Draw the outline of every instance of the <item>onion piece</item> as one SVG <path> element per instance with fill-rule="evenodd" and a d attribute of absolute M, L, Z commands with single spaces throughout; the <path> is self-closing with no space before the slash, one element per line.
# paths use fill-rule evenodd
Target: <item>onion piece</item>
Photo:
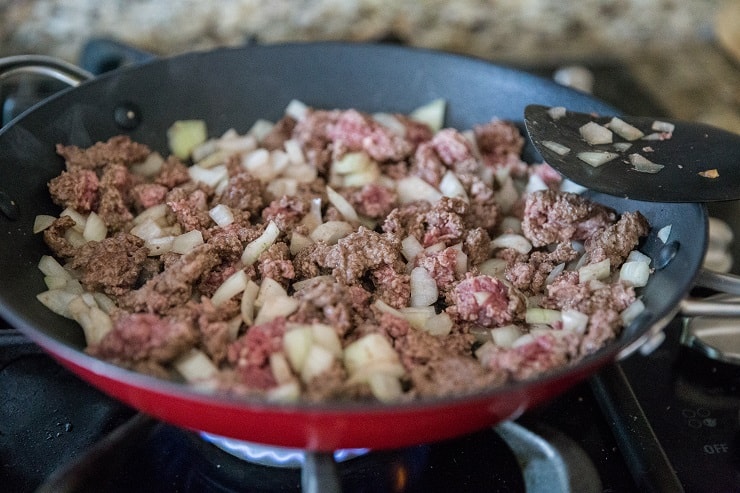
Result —
<path fill-rule="evenodd" d="M 285 115 L 286 115 L 298 121 L 303 120 L 309 111 L 309 107 L 300 100 L 294 99 L 289 102 L 284 111 Z"/>
<path fill-rule="evenodd" d="M 439 297 L 439 293 L 436 281 L 426 269 L 422 267 L 415 267 L 410 274 L 410 305 L 413 307 L 423 307 L 435 304 Z"/>
<path fill-rule="evenodd" d="M 588 315 L 572 309 L 561 310 L 562 330 L 572 331 L 581 334 L 585 333 L 589 319 Z"/>
<path fill-rule="evenodd" d="M 449 335 L 453 326 L 453 321 L 447 312 L 442 312 L 432 316 L 427 319 L 424 324 L 423 329 L 431 335 L 438 337 L 443 337 Z"/>
<path fill-rule="evenodd" d="M 445 197 L 449 197 L 451 198 L 458 197 L 462 199 L 466 202 L 470 202 L 464 187 L 457 177 L 452 171 L 448 170 L 442 178 L 439 184 L 439 190 Z"/>
<path fill-rule="evenodd" d="M 53 256 L 47 255 L 43 255 L 40 259 L 37 266 L 40 271 L 46 276 L 60 277 L 66 280 L 71 280 L 72 276 L 69 271 L 64 268 Z"/>
<path fill-rule="evenodd" d="M 578 129 L 583 139 L 590 145 L 609 144 L 613 142 L 613 134 L 609 129 L 593 121 L 585 124 Z"/>
<path fill-rule="evenodd" d="M 561 156 L 563 156 L 569 153 L 571 149 L 565 145 L 549 140 L 544 140 L 546 141 L 541 141 L 541 145 L 546 148 L 552 151 Z"/>
<path fill-rule="evenodd" d="M 547 110 L 548 115 L 554 120 L 557 120 L 565 116 L 566 116 L 567 111 L 565 107 L 561 106 L 554 106 L 556 107 L 552 107 Z"/>
<path fill-rule="evenodd" d="M 671 123 L 658 120 L 656 120 L 651 124 L 651 129 L 659 132 L 663 132 L 672 133 L 675 129 L 675 125 Z"/>
<path fill-rule="evenodd" d="M 605 151 L 584 151 L 577 154 L 578 159 L 593 167 L 598 167 L 617 158 L 619 154 L 611 152 Z"/>
<path fill-rule="evenodd" d="M 179 159 L 184 160 L 190 158 L 193 149 L 207 140 L 207 129 L 205 121 L 201 120 L 180 120 L 174 122 L 167 130 L 168 145 L 172 153 Z"/>
<path fill-rule="evenodd" d="M 578 269 L 579 279 L 580 284 L 592 280 L 602 280 L 608 278 L 610 274 L 610 262 L 608 258 L 599 262 L 586 265 Z"/>
<path fill-rule="evenodd" d="M 637 128 L 617 117 L 613 117 L 607 125 L 608 128 L 619 135 L 623 138 L 629 141 L 636 140 L 644 136 L 644 133 Z"/>
<path fill-rule="evenodd" d="M 245 246 L 241 259 L 243 264 L 246 266 L 252 265 L 259 257 L 266 250 L 275 242 L 280 233 L 278 226 L 272 221 L 270 221 L 263 233 L 257 238 Z"/>
<path fill-rule="evenodd" d="M 443 127 L 446 108 L 446 101 L 443 99 L 436 99 L 412 111 L 409 115 L 410 118 L 416 121 L 426 124 L 432 131 L 437 132 Z"/>
<path fill-rule="evenodd" d="M 626 142 L 616 142 L 618 143 L 614 143 L 612 147 L 616 150 L 620 152 L 625 152 L 631 148 L 632 147 L 632 143 Z"/>
<path fill-rule="evenodd" d="M 101 217 L 93 211 L 88 215 L 83 233 L 83 237 L 88 241 L 101 241 L 107 237 L 107 226 Z"/>
<path fill-rule="evenodd" d="M 630 163 L 636 171 L 648 173 L 656 173 L 663 169 L 664 165 L 657 164 L 649 160 L 643 156 L 637 153 L 629 154 Z"/>
<path fill-rule="evenodd" d="M 525 321 L 529 324 L 543 324 L 552 325 L 562 320 L 561 313 L 559 310 L 555 310 L 538 307 L 529 307 L 525 313 Z"/>
<path fill-rule="evenodd" d="M 651 257 L 648 256 L 637 250 L 632 250 L 628 255 L 626 261 L 638 261 L 647 263 L 649 265 L 652 261 Z"/>
<path fill-rule="evenodd" d="M 251 325 L 253 323 L 254 319 L 255 306 L 257 297 L 260 290 L 260 286 L 252 280 L 248 280 L 242 295 L 242 298 L 240 304 L 240 311 L 242 319 L 247 325 Z"/>
<path fill-rule="evenodd" d="M 493 343 L 497 346 L 504 348 L 508 348 L 512 346 L 515 340 L 516 340 L 524 334 L 519 327 L 513 324 L 509 324 L 491 329 L 490 332 Z"/>
<path fill-rule="evenodd" d="M 420 253 L 424 251 L 424 248 L 417 238 L 412 235 L 410 235 L 402 240 L 401 245 L 401 252 L 407 261 L 408 262 L 413 262 Z"/>
<path fill-rule="evenodd" d="M 650 273 L 650 268 L 648 263 L 639 261 L 628 261 L 623 263 L 620 269 L 619 278 L 621 281 L 629 284 L 635 287 L 642 287 L 646 285 L 648 281 Z"/>
<path fill-rule="evenodd" d="M 492 240 L 491 245 L 493 249 L 508 248 L 513 249 L 523 254 L 529 253 L 533 247 L 530 241 L 522 235 L 510 233 L 505 233 L 498 236 Z"/>
<path fill-rule="evenodd" d="M 38 215 L 34 217 L 33 233 L 35 234 L 39 233 L 43 231 L 53 224 L 57 217 L 50 215 Z"/>
<path fill-rule="evenodd" d="M 396 186 L 396 190 L 398 194 L 399 201 L 402 205 L 412 202 L 423 200 L 433 204 L 439 201 L 442 197 L 442 193 L 430 184 L 417 176 L 408 176 L 397 181 Z"/>
<path fill-rule="evenodd" d="M 234 216 L 230 208 L 226 205 L 222 204 L 219 204 L 209 210 L 209 215 L 219 227 L 224 227 L 234 222 Z"/>
<path fill-rule="evenodd" d="M 667 225 L 663 227 L 658 231 L 657 236 L 663 243 L 667 242 L 671 232 L 672 226 L 673 225 Z"/>
<path fill-rule="evenodd" d="M 244 291 L 249 280 L 244 270 L 239 270 L 227 278 L 216 290 L 210 299 L 216 308 L 234 296 Z"/>
<path fill-rule="evenodd" d="M 355 229 L 348 222 L 342 221 L 328 221 L 316 227 L 310 234 L 310 239 L 316 242 L 322 241 L 330 245 L 336 244 L 339 240 L 352 233 Z"/>
<path fill-rule="evenodd" d="M 624 310 L 620 313 L 620 317 L 624 325 L 627 326 L 633 321 L 645 310 L 645 306 L 643 301 L 639 298 L 634 301 Z"/>
<path fill-rule="evenodd" d="M 326 186 L 327 197 L 329 201 L 340 213 L 347 220 L 353 222 L 358 222 L 358 215 L 354 208 L 342 195 L 337 192 L 330 186 Z"/>
<path fill-rule="evenodd" d="M 201 350 L 194 348 L 189 351 L 175 360 L 173 365 L 177 372 L 189 383 L 196 383 L 213 378 L 217 375 L 218 369 L 211 359 Z"/>
<path fill-rule="evenodd" d="M 195 229 L 177 236 L 172 240 L 171 251 L 175 253 L 182 254 L 188 253 L 190 251 L 194 248 L 203 244 L 204 242 L 202 234 L 200 230 Z"/>

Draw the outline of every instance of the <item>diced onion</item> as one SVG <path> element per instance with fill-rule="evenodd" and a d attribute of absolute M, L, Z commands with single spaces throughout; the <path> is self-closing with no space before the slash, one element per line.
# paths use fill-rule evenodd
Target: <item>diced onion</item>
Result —
<path fill-rule="evenodd" d="M 592 280 L 602 280 L 607 278 L 610 274 L 610 262 L 608 258 L 599 262 L 591 264 L 588 264 L 578 269 L 579 277 L 579 281 L 582 283 Z"/>
<path fill-rule="evenodd" d="M 173 365 L 178 372 L 187 381 L 191 383 L 195 383 L 215 377 L 218 372 L 218 369 L 209 357 L 201 350 L 193 348 L 182 356 L 175 360 Z"/>
<path fill-rule="evenodd" d="M 38 265 L 38 269 L 46 276 L 60 277 L 67 280 L 71 280 L 72 278 L 71 274 L 53 257 L 49 255 L 43 255 L 40 259 Z"/>
<path fill-rule="evenodd" d="M 541 142 L 542 146 L 552 151 L 561 156 L 563 156 L 569 153 L 571 149 L 564 145 L 550 140 L 546 140 Z"/>
<path fill-rule="evenodd" d="M 608 128 L 619 135 L 626 140 L 631 141 L 636 140 L 644 136 L 644 133 L 637 128 L 617 117 L 613 117 L 608 124 Z"/>
<path fill-rule="evenodd" d="M 443 337 L 449 334 L 453 326 L 453 322 L 449 314 L 445 312 L 440 313 L 432 316 L 427 319 L 424 324 L 423 329 L 430 334 L 437 337 Z"/>
<path fill-rule="evenodd" d="M 224 227 L 234 222 L 234 217 L 232 212 L 230 208 L 223 204 L 219 204 L 209 210 L 209 215 L 219 227 Z"/>
<path fill-rule="evenodd" d="M 93 211 L 88 216 L 83 233 L 83 237 L 88 241 L 101 241 L 107 237 L 107 226 L 101 217 Z"/>
<path fill-rule="evenodd" d="M 613 144 L 613 148 L 620 152 L 625 152 L 631 148 L 632 147 L 632 143 L 626 142 L 618 142 Z"/>
<path fill-rule="evenodd" d="M 446 108 L 446 101 L 443 99 L 436 99 L 412 111 L 408 116 L 412 119 L 425 124 L 435 132 L 439 131 L 443 126 Z"/>
<path fill-rule="evenodd" d="M 571 309 L 561 310 L 562 329 L 575 332 L 581 334 L 585 333 L 589 318 L 587 314 Z"/>
<path fill-rule="evenodd" d="M 299 305 L 299 301 L 289 296 L 277 296 L 264 299 L 255 319 L 253 324 L 257 325 L 272 321 L 276 318 L 284 316 L 286 317 L 296 311 Z"/>
<path fill-rule="evenodd" d="M 651 257 L 648 256 L 637 250 L 632 250 L 628 255 L 626 261 L 635 261 L 644 262 L 649 265 L 652 261 Z"/>
<path fill-rule="evenodd" d="M 47 215 L 38 215 L 34 217 L 33 233 L 35 234 L 41 232 L 51 226 L 57 218 L 55 216 Z"/>
<path fill-rule="evenodd" d="M 533 249 L 531 242 L 521 235 L 510 233 L 505 233 L 498 236 L 492 240 L 491 245 L 494 248 L 511 248 L 523 254 L 529 253 Z"/>
<path fill-rule="evenodd" d="M 328 221 L 316 227 L 310 234 L 310 238 L 315 242 L 322 241 L 330 245 L 334 245 L 340 240 L 354 231 L 352 225 L 344 221 Z"/>
<path fill-rule="evenodd" d="M 667 242 L 671 232 L 672 226 L 673 225 L 667 225 L 663 227 L 658 231 L 657 236 L 663 243 Z"/>
<path fill-rule="evenodd" d="M 316 344 L 310 346 L 308 353 L 306 356 L 300 375 L 301 379 L 304 383 L 308 383 L 332 367 L 335 360 L 334 355 L 326 349 Z"/>
<path fill-rule="evenodd" d="M 565 107 L 561 106 L 554 106 L 556 107 L 552 107 L 547 110 L 548 115 L 554 120 L 557 120 L 565 116 L 566 116 L 567 111 Z"/>
<path fill-rule="evenodd" d="M 228 177 L 228 171 L 225 165 L 220 165 L 207 169 L 196 164 L 188 168 L 188 173 L 193 181 L 202 183 L 215 188 L 220 182 L 225 181 Z"/>
<path fill-rule="evenodd" d="M 458 197 L 467 202 L 469 201 L 467 194 L 464 187 L 457 177 L 452 171 L 448 170 L 441 179 L 439 186 L 439 190 L 444 196 L 453 198 Z"/>
<path fill-rule="evenodd" d="M 441 192 L 418 176 L 408 176 L 397 181 L 396 188 L 400 203 L 405 204 L 416 201 L 423 200 L 433 204 L 439 201 L 442 197 Z"/>
<path fill-rule="evenodd" d="M 624 310 L 621 312 L 620 317 L 624 325 L 627 326 L 633 321 L 645 310 L 645 306 L 643 301 L 638 298 L 633 302 Z"/>
<path fill-rule="evenodd" d="M 264 119 L 257 119 L 250 128 L 247 133 L 255 138 L 259 141 L 263 139 L 266 135 L 270 133 L 274 127 L 274 123 L 268 120 Z"/>
<path fill-rule="evenodd" d="M 585 124 L 579 128 L 579 131 L 584 140 L 590 145 L 609 144 L 613 142 L 613 134 L 609 129 L 593 121 Z"/>
<path fill-rule="evenodd" d="M 666 132 L 671 133 L 675 130 L 675 125 L 671 123 L 657 120 L 656 120 L 651 124 L 651 129 L 660 132 Z"/>
<path fill-rule="evenodd" d="M 561 321 L 561 312 L 558 310 L 547 309 L 538 307 L 529 307 L 525 313 L 525 321 L 530 324 L 543 324 L 552 325 Z"/>
<path fill-rule="evenodd" d="M 203 244 L 204 242 L 202 234 L 200 230 L 195 229 L 177 236 L 173 239 L 171 249 L 174 253 L 183 254 L 187 253 L 196 247 Z"/>
<path fill-rule="evenodd" d="M 497 278 L 503 278 L 507 265 L 506 260 L 498 258 L 492 258 L 487 260 L 480 264 L 478 268 L 481 274 L 482 274 Z"/>
<path fill-rule="evenodd" d="M 438 288 L 436 281 L 426 269 L 422 267 L 415 267 L 410 274 L 410 306 L 417 307 L 428 306 L 436 303 L 439 296 Z"/>
<path fill-rule="evenodd" d="M 180 120 L 174 122 L 167 130 L 168 141 L 171 152 L 177 157 L 182 160 L 188 159 L 195 148 L 207 140 L 207 129 L 205 121 L 201 120 Z"/>
<path fill-rule="evenodd" d="M 491 337 L 494 344 L 499 347 L 508 348 L 512 346 L 515 340 L 516 340 L 524 333 L 515 325 L 511 324 L 494 328 L 490 330 Z"/>
<path fill-rule="evenodd" d="M 611 152 L 605 151 L 584 151 L 577 154 L 578 159 L 593 167 L 598 167 L 617 158 L 619 154 Z"/>
<path fill-rule="evenodd" d="M 237 294 L 242 292 L 246 287 L 249 280 L 244 270 L 239 270 L 227 278 L 216 290 L 211 298 L 212 303 L 217 307 Z"/>
<path fill-rule="evenodd" d="M 424 249 L 424 248 L 417 238 L 412 235 L 410 235 L 402 240 L 401 245 L 401 252 L 402 254 L 408 262 L 412 262 Z"/>
<path fill-rule="evenodd" d="M 327 197 L 329 201 L 342 215 L 347 221 L 355 222 L 358 220 L 358 216 L 353 206 L 340 194 L 331 187 L 327 185 L 326 189 Z"/>
<path fill-rule="evenodd" d="M 270 221 L 263 233 L 257 238 L 245 246 L 241 259 L 243 264 L 246 266 L 252 265 L 259 257 L 264 252 L 275 242 L 280 233 L 278 226 L 272 221 Z"/>
<path fill-rule="evenodd" d="M 635 287 L 642 287 L 646 285 L 650 274 L 650 267 L 646 262 L 634 261 L 627 261 L 621 265 L 619 276 L 620 280 L 629 284 Z"/>
<path fill-rule="evenodd" d="M 306 104 L 299 100 L 293 99 L 288 104 L 285 109 L 285 114 L 290 117 L 298 121 L 303 120 L 308 112 L 309 108 Z"/>
<path fill-rule="evenodd" d="M 247 325 L 251 325 L 254 320 L 255 302 L 261 287 L 252 280 L 248 280 L 242 295 L 240 306 L 240 311 L 242 319 Z"/>
<path fill-rule="evenodd" d="M 636 153 L 634 153 L 629 155 L 630 162 L 635 170 L 640 172 L 651 173 L 656 173 L 663 169 L 664 165 L 657 164 L 649 160 L 643 156 Z"/>

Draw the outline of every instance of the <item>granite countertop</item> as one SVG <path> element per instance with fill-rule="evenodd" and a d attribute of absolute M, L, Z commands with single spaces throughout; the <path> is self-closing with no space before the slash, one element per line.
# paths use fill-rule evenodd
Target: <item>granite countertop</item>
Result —
<path fill-rule="evenodd" d="M 431 0 L 423 2 L 408 0 L 230 0 L 215 2 L 185 0 L 163 3 L 156 0 L 74 0 L 15 0 L 0 4 L 0 55 L 42 52 L 76 62 L 82 45 L 92 37 L 107 36 L 163 56 L 189 51 L 243 44 L 247 38 L 265 43 L 288 41 L 331 40 L 372 41 L 392 39 L 406 44 L 472 55 L 503 63 L 530 66 L 589 62 L 605 59 L 616 60 L 637 78 L 669 116 L 708 122 L 740 133 L 740 59 L 740 47 L 730 47 L 740 36 L 740 3 L 736 0 L 639 0 L 562 2 L 558 0 Z"/>

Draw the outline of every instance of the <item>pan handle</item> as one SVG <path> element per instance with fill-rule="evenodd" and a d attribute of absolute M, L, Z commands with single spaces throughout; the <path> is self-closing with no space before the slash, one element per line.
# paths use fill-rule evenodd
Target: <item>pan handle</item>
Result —
<path fill-rule="evenodd" d="M 40 55 L 19 55 L 0 58 L 0 81 L 6 78 L 19 74 L 32 74 L 46 76 L 52 78 L 68 85 L 74 87 L 89 79 L 93 78 L 92 74 L 73 64 L 57 58 Z"/>

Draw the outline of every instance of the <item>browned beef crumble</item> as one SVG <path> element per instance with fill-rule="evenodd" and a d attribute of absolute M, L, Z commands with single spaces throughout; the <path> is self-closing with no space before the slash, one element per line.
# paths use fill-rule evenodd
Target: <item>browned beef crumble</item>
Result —
<path fill-rule="evenodd" d="M 300 144 L 308 164 L 317 170 L 316 180 L 295 185 L 295 194 L 275 196 L 269 183 L 246 169 L 239 154 L 226 158 L 227 180 L 215 188 L 192 181 L 186 163 L 168 155 L 155 176 L 139 176 L 131 167 L 151 156 L 152 150 L 121 135 L 84 149 L 73 146 L 56 146 L 68 169 L 48 183 L 53 202 L 83 214 L 96 211 L 108 226 L 109 238 L 80 245 L 72 241 L 77 224 L 71 217 L 61 216 L 42 235 L 54 255 L 65 261 L 86 290 L 105 293 L 118 305 L 111 313 L 114 329 L 86 350 L 93 355 L 134 370 L 174 379 L 173 362 L 195 348 L 204 352 L 218 369 L 218 389 L 240 395 L 264 395 L 280 385 L 271 367 L 271 356 L 284 353 L 283 336 L 296 325 L 325 324 L 334 329 L 344 347 L 370 334 L 379 334 L 395 349 L 404 373 L 400 378 L 404 399 L 465 393 L 537 375 L 572 362 L 601 348 L 621 331 L 621 312 L 635 300 L 635 290 L 624 282 L 580 281 L 574 262 L 594 263 L 608 258 L 614 273 L 650 229 L 640 212 L 617 213 L 580 196 L 556 191 L 561 177 L 546 164 L 529 166 L 520 159 L 525 140 L 514 123 L 495 119 L 473 128 L 474 141 L 454 128 L 433 132 L 428 126 L 403 115 L 395 115 L 402 131 L 384 126 L 369 115 L 356 110 L 308 110 L 304 119 L 284 116 L 260 142 L 261 148 L 279 152 L 289 139 Z M 251 326 L 242 319 L 241 293 L 216 306 L 211 298 L 225 281 L 242 270 L 250 282 L 277 281 L 298 304 L 294 312 Z M 152 257 L 145 241 L 129 233 L 136 214 L 163 203 L 167 209 L 159 224 L 175 232 L 201 231 L 204 243 L 183 254 L 171 251 Z M 434 336 L 403 317 L 411 297 L 411 268 L 422 267 L 430 274 L 440 294 L 431 306 L 435 315 L 448 316 L 453 326 L 447 335 Z M 374 399 L 369 383 L 352 379 L 339 358 L 319 376 L 300 383 L 301 400 Z M 342 195 L 360 216 L 351 233 L 332 242 L 311 241 L 311 199 L 321 198 L 321 221 L 348 221 L 338 206 L 327 203 L 326 184 Z M 443 197 L 434 204 L 400 197 L 392 182 L 413 175 L 436 187 L 449 170 L 455 173 L 467 197 Z M 556 326 L 548 332 L 533 332 L 526 321 L 528 299 L 541 299 L 541 307 L 557 310 L 576 310 L 589 316 L 583 335 Z M 382 180 L 344 187 L 332 171 L 333 162 L 351 152 L 364 152 L 382 173 Z M 549 189 L 528 194 L 504 210 L 496 199 L 502 185 L 493 175 L 523 179 L 536 175 Z M 501 225 L 505 214 L 521 220 L 521 232 L 534 248 L 526 253 L 512 248 L 492 249 L 491 238 L 513 231 Z M 533 339 L 514 348 L 481 343 L 481 334 L 512 323 Z M 243 247 L 261 236 L 271 221 L 280 231 L 277 240 L 263 250 L 252 265 L 242 264 Z M 220 227 L 208 213 L 218 203 L 230 208 L 234 222 Z M 413 258 L 405 259 L 401 243 L 412 236 L 424 249 Z M 503 259 L 506 265 L 500 278 L 483 272 L 490 258 Z M 304 244 L 296 248 L 294 238 L 303 238 Z M 460 259 L 466 260 L 467 269 L 460 270 Z M 560 265 L 563 273 L 551 274 Z"/>

